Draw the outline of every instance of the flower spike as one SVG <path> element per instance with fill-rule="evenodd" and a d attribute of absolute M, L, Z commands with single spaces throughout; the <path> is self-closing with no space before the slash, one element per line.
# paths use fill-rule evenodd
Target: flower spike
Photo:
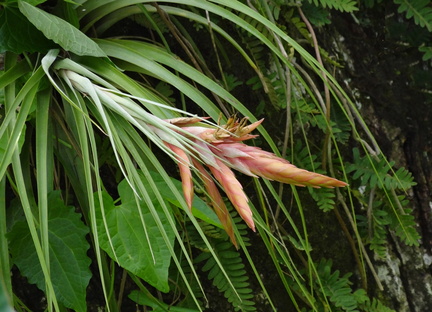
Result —
<path fill-rule="evenodd" d="M 293 165 L 286 160 L 279 157 L 269 152 L 264 151 L 257 147 L 250 146 L 240 143 L 232 143 L 228 144 L 218 144 L 217 146 L 219 151 L 214 152 L 217 154 L 225 155 L 228 163 L 235 163 L 238 168 L 246 168 L 255 176 L 259 176 L 267 179 L 289 184 L 300 186 L 325 187 L 329 188 L 338 187 L 343 187 L 347 185 L 346 183 L 330 177 L 301 169 Z M 247 157 L 242 156 L 229 158 L 230 152 L 233 148 L 244 153 Z M 238 170 L 247 174 L 249 174 L 243 170 Z"/>
<path fill-rule="evenodd" d="M 231 218 L 228 210 L 223 200 L 215 183 L 210 175 L 204 168 L 201 163 L 194 159 L 192 159 L 193 164 L 199 173 L 203 182 L 208 195 L 211 200 L 211 204 L 215 212 L 234 246 L 238 249 L 238 245 L 235 236 Z"/>
<path fill-rule="evenodd" d="M 165 143 L 176 155 L 183 186 L 184 196 L 189 208 L 191 208 L 193 192 L 192 177 L 190 168 L 191 162 L 203 182 L 208 194 L 212 201 L 212 206 L 234 245 L 237 245 L 229 214 L 215 183 L 202 164 L 206 165 L 213 176 L 219 183 L 239 214 L 251 229 L 255 232 L 255 226 L 250 208 L 248 204 L 248 199 L 240 183 L 236 178 L 231 168 L 253 177 L 260 177 L 298 186 L 325 187 L 329 188 L 346 186 L 346 183 L 330 177 L 298 168 L 286 160 L 262 149 L 244 144 L 243 141 L 256 137 L 250 133 L 262 123 L 263 119 L 247 125 L 248 118 L 239 119 L 235 116 L 231 116 L 225 125 L 220 125 L 216 127 L 204 127 L 200 122 L 208 118 L 194 117 L 169 119 L 165 121 L 180 128 L 178 133 L 189 138 L 193 143 L 182 147 L 173 145 L 167 142 Z"/>
<path fill-rule="evenodd" d="M 249 227 L 255 232 L 255 227 L 254 222 L 252 216 L 252 212 L 248 204 L 248 199 L 246 195 L 243 190 L 241 183 L 237 180 L 234 174 L 229 167 L 217 159 L 218 164 L 221 169 L 219 170 L 210 166 L 210 169 L 213 175 L 219 182 L 225 191 L 228 197 L 239 214 Z"/>
<path fill-rule="evenodd" d="M 188 155 L 180 148 L 169 143 L 165 143 L 177 156 L 177 161 L 182 182 L 182 186 L 185 199 L 187 205 L 190 210 L 192 209 L 192 203 L 194 191 L 193 192 L 193 187 L 192 174 L 190 168 L 190 160 Z"/>

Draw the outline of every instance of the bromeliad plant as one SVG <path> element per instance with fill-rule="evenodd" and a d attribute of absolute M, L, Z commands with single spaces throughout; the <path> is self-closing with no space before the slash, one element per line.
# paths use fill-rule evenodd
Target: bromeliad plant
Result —
<path fill-rule="evenodd" d="M 277 26 L 274 20 L 278 11 L 267 1 L 247 1 L 252 8 L 239 1 L 132 1 L 89 1 L 59 1 L 54 9 L 42 1 L 3 1 L 0 19 L 5 26 L 0 47 L 5 53 L 4 68 L 0 80 L 3 102 L 0 130 L 0 240 L 1 274 L 7 296 L 17 310 L 27 309 L 19 288 L 13 287 L 10 273 L 23 276 L 43 291 L 46 304 L 33 309 L 86 311 L 93 302 L 86 302 L 86 290 L 97 293 L 107 311 L 130 310 L 131 301 L 157 311 L 203 311 L 210 300 L 205 275 L 236 310 L 254 311 L 259 300 L 275 311 L 280 306 L 262 279 L 249 246 L 257 243 L 271 261 L 284 298 L 288 297 L 293 310 L 334 311 L 371 310 L 382 303 L 368 297 L 365 290 L 352 290 L 347 275 L 341 277 L 328 261 L 313 254 L 306 220 L 301 195 L 294 186 L 288 192 L 293 200 L 288 201 L 274 189 L 274 181 L 304 186 L 324 211 L 342 206 L 352 225 L 351 235 L 358 245 L 352 247 L 359 259 L 369 259 L 363 244 L 371 242 L 378 232 L 382 236 L 382 212 L 373 215 L 374 220 L 364 220 L 358 225 L 370 224 L 380 229 L 366 237 L 358 230 L 355 215 L 367 196 L 380 198 L 379 211 L 385 211 L 398 235 L 411 244 L 417 239 L 407 208 L 397 209 L 403 201 L 396 192 L 412 186 L 412 178 L 405 170 L 393 172 L 352 103 L 321 63 Z M 265 89 L 275 110 L 285 109 L 289 123 L 280 149 L 256 117 L 263 107 L 253 112 L 228 92 L 240 84 L 222 65 L 229 67 L 228 48 L 219 41 L 224 39 L 254 74 L 252 89 Z M 118 21 L 136 18 L 150 34 L 145 40 L 105 36 Z M 204 59 L 200 46 L 191 34 L 193 28 L 207 32 L 216 59 Z M 231 169 L 262 180 L 254 179 L 257 198 L 250 200 Z M 354 154 L 355 163 L 346 167 L 340 150 L 349 140 L 360 142 Z M 308 72 L 295 59 L 300 57 L 324 84 L 325 101 Z M 269 152 L 242 142 L 255 138 L 254 129 L 273 152 Z M 178 164 L 181 182 L 172 177 L 176 173 L 163 157 L 166 153 Z M 324 141 L 317 144 L 307 132 L 308 126 L 318 130 Z M 331 189 L 348 185 L 328 175 L 347 181 L 347 172 L 352 172 L 353 188 Z M 190 65 L 171 52 L 179 46 L 184 50 Z M 220 26 L 229 21 L 235 27 L 236 35 L 228 33 Z M 262 50 L 271 51 L 271 67 L 262 61 Z M 238 216 L 257 234 L 253 243 Z M 221 73 L 210 71 L 208 61 L 220 65 Z M 362 280 L 366 280 L 366 266 L 358 260 Z M 299 212 L 299 220 L 292 219 L 288 207 Z M 247 52 L 234 36 L 240 36 L 246 47 L 256 47 Z M 366 139 L 360 136 L 357 125 L 364 127 Z M 298 255 L 298 262 L 290 255 L 294 249 Z M 248 278 L 254 278 L 254 292 Z M 233 111 L 247 117 L 238 119 Z M 336 107 L 330 106 L 330 93 Z M 287 159 L 305 169 L 296 168 Z M 224 189 L 228 201 L 218 189 Z M 264 212 L 257 212 L 256 203 Z"/>
<path fill-rule="evenodd" d="M 242 191 L 242 187 L 229 167 L 233 168 L 247 175 L 254 177 L 260 176 L 268 179 L 300 186 L 327 187 L 344 187 L 346 183 L 332 178 L 295 167 L 286 160 L 264 151 L 257 147 L 248 146 L 240 142 L 257 136 L 249 134 L 264 121 L 258 121 L 248 126 L 246 117 L 240 121 L 233 117 L 229 118 L 226 125 L 221 125 L 211 128 L 196 124 L 207 119 L 198 117 L 186 117 L 163 120 L 138 107 L 129 99 L 120 97 L 110 90 L 105 89 L 93 84 L 87 79 L 69 70 L 60 70 L 59 74 L 68 84 L 84 94 L 88 94 L 99 109 L 104 104 L 127 120 L 144 134 L 153 139 L 154 143 L 161 147 L 161 141 L 173 152 L 178 163 L 183 186 L 183 192 L 187 206 L 191 209 L 193 196 L 192 174 L 190 168 L 193 163 L 202 179 L 218 217 L 223 224 L 233 243 L 236 244 L 233 229 L 229 222 L 228 211 L 221 200 L 216 185 L 204 170 L 201 164 L 205 164 L 222 187 L 238 212 L 251 229 L 255 231 L 255 227 L 246 194 Z"/>

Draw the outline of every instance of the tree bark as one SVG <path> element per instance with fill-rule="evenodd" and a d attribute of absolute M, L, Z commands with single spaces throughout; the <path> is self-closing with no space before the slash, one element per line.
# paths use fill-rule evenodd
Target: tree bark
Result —
<path fill-rule="evenodd" d="M 422 62 L 422 56 L 417 47 L 408 45 L 389 32 L 389 26 L 399 22 L 408 25 L 413 31 L 420 28 L 397 13 L 397 7 L 393 4 L 384 4 L 379 7 L 369 10 L 363 8 L 356 15 L 344 14 L 336 14 L 332 16 L 332 24 L 321 30 L 319 37 L 324 48 L 346 62 L 344 68 L 338 71 L 337 76 L 338 81 L 345 84 L 360 109 L 361 113 L 381 147 L 385 155 L 391 160 L 395 161 L 397 167 L 403 166 L 413 173 L 417 185 L 408 193 L 418 225 L 418 230 L 422 237 L 420 246 L 407 246 L 392 234 L 389 235 L 388 253 L 384 259 L 374 258 L 374 264 L 384 288 L 384 292 L 376 294 L 389 306 L 399 312 L 410 311 L 430 311 L 432 304 L 432 197 L 432 169 L 431 154 L 432 148 L 431 101 L 429 86 L 429 82 L 418 79 L 419 75 L 430 76 L 430 63 Z"/>

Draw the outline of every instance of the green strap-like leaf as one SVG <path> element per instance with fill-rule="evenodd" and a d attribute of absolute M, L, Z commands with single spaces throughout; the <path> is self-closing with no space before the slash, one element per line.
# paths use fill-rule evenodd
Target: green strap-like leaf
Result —
<path fill-rule="evenodd" d="M 0 285 L 0 311 L 5 312 L 12 312 L 14 311 L 10 305 L 9 298 L 8 298 L 6 293 L 5 288 L 1 282 Z"/>
<path fill-rule="evenodd" d="M 98 45 L 83 33 L 72 25 L 64 20 L 41 10 L 23 1 L 19 1 L 19 9 L 37 29 L 39 29 L 45 36 L 58 44 L 64 49 L 79 55 L 86 55 L 98 57 L 106 57 L 106 54 L 100 49 Z"/>
<path fill-rule="evenodd" d="M 79 311 L 86 311 L 86 288 L 91 277 L 91 273 L 89 267 L 91 259 L 86 255 L 89 245 L 85 237 L 88 232 L 88 228 L 82 223 L 80 214 L 76 213 L 73 207 L 65 206 L 60 196 L 60 192 L 56 191 L 49 194 L 48 199 L 49 214 L 48 219 L 50 267 L 51 278 L 57 298 L 67 307 Z M 23 221 L 18 221 L 13 227 L 11 231 L 8 235 L 13 260 L 20 270 L 21 273 L 28 278 L 29 282 L 34 283 L 41 289 L 45 290 L 45 283 L 42 271 L 30 233 L 27 223 Z"/>

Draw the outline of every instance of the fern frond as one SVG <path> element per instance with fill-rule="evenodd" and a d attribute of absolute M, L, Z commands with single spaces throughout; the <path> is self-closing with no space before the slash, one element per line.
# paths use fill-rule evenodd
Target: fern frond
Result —
<path fill-rule="evenodd" d="M 388 174 L 384 177 L 383 182 L 385 186 L 385 188 L 389 190 L 392 189 L 401 189 L 406 190 L 410 188 L 415 185 L 416 185 L 416 182 L 414 182 L 414 178 L 411 173 L 407 170 L 405 168 L 401 167 L 395 173 L 394 171 L 394 175 L 388 175 Z"/>
<path fill-rule="evenodd" d="M 340 110 L 336 109 L 334 109 L 331 114 L 332 118 L 332 122 L 334 122 L 334 126 L 332 126 L 332 131 L 335 137 L 336 141 L 340 142 L 342 144 L 347 144 L 350 137 L 351 137 L 352 129 L 351 125 Z"/>
<path fill-rule="evenodd" d="M 419 46 L 419 51 L 424 53 L 423 57 L 422 58 L 423 61 L 427 61 L 431 59 L 432 59 L 432 47 L 430 46 L 421 46 L 420 48 Z"/>
<path fill-rule="evenodd" d="M 302 4 L 302 9 L 304 13 L 312 24 L 319 27 L 330 24 L 331 23 L 330 19 L 330 15 L 329 11 L 322 7 L 320 7 L 316 6 L 309 2 L 305 2 L 303 3 Z"/>
<path fill-rule="evenodd" d="M 358 289 L 352 294 L 356 297 L 356 301 L 357 301 L 359 305 L 360 311 L 369 312 L 395 312 L 394 310 L 387 307 L 379 300 L 375 298 L 371 300 L 367 295 L 366 291 L 363 289 Z"/>
<path fill-rule="evenodd" d="M 362 311 L 369 312 L 396 312 L 396 311 L 385 306 L 382 302 L 375 298 L 372 299 L 374 300 L 370 300 L 368 299 L 362 306 L 361 304 Z"/>
<path fill-rule="evenodd" d="M 389 198 L 378 192 L 374 200 L 371 217 L 368 220 L 365 216 L 357 215 L 356 217 L 358 221 L 357 224 L 359 231 L 365 242 L 369 244 L 369 248 L 375 252 L 381 259 L 387 255 L 387 236 L 388 230 L 391 230 L 408 245 L 418 245 L 420 237 L 416 229 L 417 225 L 411 209 L 405 208 L 410 202 L 402 195 L 398 196 L 394 195 Z"/>
<path fill-rule="evenodd" d="M 285 94 L 284 86 L 284 82 L 278 77 L 276 72 L 271 72 L 266 74 L 262 77 L 255 76 L 250 79 L 245 83 L 250 86 L 251 86 L 252 90 L 265 89 L 268 97 L 268 99 L 275 109 L 278 110 L 281 108 L 285 108 L 287 102 Z"/>
<path fill-rule="evenodd" d="M 297 16 L 295 16 L 291 18 L 290 21 L 296 28 L 299 32 L 301 34 L 306 38 L 309 40 L 310 40 L 310 33 L 307 28 L 305 23 Z"/>
<path fill-rule="evenodd" d="M 420 236 L 417 231 L 415 227 L 416 227 L 416 223 L 413 215 L 412 214 L 412 210 L 408 209 L 406 209 L 404 214 L 401 214 L 400 217 L 399 221 L 396 226 L 396 235 L 403 239 L 406 244 L 409 245 L 414 245 L 418 246 L 419 244 L 418 240 L 420 239 Z"/>
<path fill-rule="evenodd" d="M 238 16 L 260 32 L 264 35 L 270 38 L 270 33 L 267 27 L 266 27 L 261 23 L 257 20 L 253 18 L 248 15 L 241 13 Z M 249 36 L 249 33 L 248 34 Z"/>
<path fill-rule="evenodd" d="M 349 137 L 350 136 L 349 132 L 343 130 L 339 128 L 335 121 L 331 120 L 330 119 L 329 125 L 330 123 L 330 127 L 332 130 L 332 132 L 338 140 L 346 141 Z M 311 124 L 312 126 L 316 126 L 324 132 L 326 132 L 328 128 L 328 123 L 324 115 L 318 114 L 320 115 L 313 115 L 313 119 L 311 119 Z"/>
<path fill-rule="evenodd" d="M 236 76 L 232 75 L 233 74 L 224 73 L 224 77 L 225 77 L 224 81 L 226 82 L 226 89 L 227 91 L 231 91 L 237 87 L 243 84 L 243 81 L 239 80 Z"/>
<path fill-rule="evenodd" d="M 209 280 L 212 280 L 213 285 L 217 287 L 219 291 L 224 293 L 224 295 L 233 306 L 236 311 L 256 311 L 253 301 L 249 300 L 253 298 L 252 290 L 250 287 L 246 270 L 239 252 L 234 247 L 231 243 L 225 240 L 212 240 L 215 254 L 218 256 L 220 262 L 224 268 L 229 280 L 225 277 L 216 261 L 209 252 L 202 252 L 195 260 L 196 264 L 205 261 L 205 265 L 201 268 L 203 272 L 208 272 L 208 276 Z"/>
<path fill-rule="evenodd" d="M 401 13 L 405 12 L 407 19 L 413 18 L 416 24 L 426 28 L 430 32 L 432 32 L 432 9 L 431 4 L 429 0 L 394 0 L 394 3 L 399 5 L 398 12 Z"/>
<path fill-rule="evenodd" d="M 187 235 L 187 240 L 190 245 L 202 251 L 208 252 L 209 251 L 207 246 L 193 224 L 191 222 L 187 222 L 185 226 L 185 232 L 188 236 Z M 218 239 L 222 238 L 223 239 L 227 238 L 226 232 L 212 225 L 202 221 L 198 220 L 198 224 L 200 225 L 201 229 L 206 236 Z"/>
<path fill-rule="evenodd" d="M 332 261 L 322 259 L 317 267 L 317 271 L 320 278 L 321 285 L 322 285 L 321 289 L 324 293 L 337 308 L 342 308 L 343 311 L 357 311 L 358 303 L 355 296 L 353 294 L 351 287 L 350 288 L 351 283 L 349 279 L 350 274 L 345 274 L 344 276 L 340 276 L 340 272 L 338 270 L 331 272 Z"/>
<path fill-rule="evenodd" d="M 390 224 L 390 218 L 387 212 L 383 210 L 375 210 L 373 214 L 372 226 L 373 232 L 373 236 L 370 241 L 370 249 L 374 251 L 379 257 L 384 258 L 387 253 L 387 231 L 385 227 Z"/>
<path fill-rule="evenodd" d="M 416 229 L 417 224 L 410 208 L 405 208 L 409 202 L 404 195 L 396 196 L 391 198 L 392 203 L 390 204 L 400 208 L 395 210 L 393 214 L 390 214 L 390 225 L 395 231 L 396 235 L 402 239 L 407 245 L 414 245 L 418 246 L 419 242 L 420 236 Z"/>
<path fill-rule="evenodd" d="M 235 311 L 256 311 L 253 301 L 250 300 L 253 296 L 248 279 L 247 273 L 240 254 L 231 243 L 226 232 L 210 224 L 200 221 L 198 221 L 202 230 L 207 237 L 226 275 L 226 277 L 221 268 L 212 256 L 195 227 L 190 222 L 186 223 L 185 228 L 187 235 L 187 240 L 191 246 L 198 248 L 201 252 L 194 260 L 195 265 L 204 262 L 202 269 L 203 272 L 208 272 L 208 278 L 228 300 L 233 306 Z M 228 200 L 226 205 L 230 212 L 232 219 L 245 246 L 249 246 L 248 228 Z"/>
<path fill-rule="evenodd" d="M 261 77 L 255 76 L 250 79 L 245 83 L 250 86 L 251 86 L 252 90 L 264 89 L 270 101 L 274 108 L 278 109 L 282 107 L 283 109 L 287 102 L 284 93 L 285 86 L 283 81 L 278 77 L 276 72 L 268 69 L 269 68 L 267 59 L 267 55 L 263 54 L 264 48 L 261 42 L 255 39 L 245 36 L 242 40 L 248 49 L 252 58 L 259 68 L 263 74 Z"/>
<path fill-rule="evenodd" d="M 359 9 L 356 7 L 357 1 L 349 0 L 309 0 L 310 4 L 312 2 L 317 6 L 321 5 L 321 6 L 325 8 L 327 7 L 331 9 L 333 8 L 342 12 L 351 12 L 356 11 Z"/>
<path fill-rule="evenodd" d="M 388 163 L 381 159 L 379 160 L 365 156 L 361 157 L 358 149 L 354 147 L 353 152 L 353 164 L 347 166 L 347 173 L 351 173 L 354 172 L 353 176 L 352 176 L 354 180 L 359 179 L 364 186 L 368 185 L 372 188 L 377 186 L 382 188 L 383 184 L 382 183 L 393 163 Z"/>
<path fill-rule="evenodd" d="M 299 112 L 300 113 L 308 114 L 312 115 L 319 114 L 319 110 L 317 109 L 315 105 L 307 101 L 301 100 L 297 100 L 295 104 L 293 104 L 293 109 Z"/>
<path fill-rule="evenodd" d="M 281 107 L 277 93 L 275 84 L 279 83 L 279 85 L 282 84 L 280 80 L 276 78 L 276 73 L 269 72 L 268 67 L 269 69 L 267 54 L 263 53 L 265 50 L 265 48 L 261 41 L 257 40 L 256 38 L 245 35 L 242 34 L 242 41 L 248 50 L 252 59 L 259 69 L 262 74 L 261 76 L 254 76 L 245 83 L 250 86 L 252 90 L 258 90 L 263 89 L 267 95 L 268 99 L 273 106 L 273 107 L 277 109 Z"/>
<path fill-rule="evenodd" d="M 382 209 L 383 203 L 378 200 L 374 201 L 372 214 L 370 220 L 362 215 L 356 215 L 358 229 L 362 237 L 365 244 L 369 244 L 369 248 L 377 254 L 380 258 L 384 258 L 387 253 L 387 227 L 391 222 L 388 212 Z"/>
<path fill-rule="evenodd" d="M 313 47 L 313 41 L 309 30 L 303 20 L 298 16 L 294 15 L 296 11 L 293 9 L 289 9 L 283 16 L 285 21 L 287 21 L 297 29 L 297 30 L 306 40 Z M 314 19 L 316 23 L 330 23 L 330 19 L 325 20 L 325 14 L 330 15 L 324 8 L 319 8 L 313 5 L 309 5 L 307 4 L 303 6 L 307 11 L 307 8 L 313 8 L 310 13 L 315 13 L 315 16 L 311 16 L 307 15 L 312 24 Z M 330 54 L 320 46 L 318 47 L 322 58 L 327 62 L 333 66 L 341 68 L 343 66 L 328 55 Z"/>
<path fill-rule="evenodd" d="M 312 197 L 316 202 L 319 208 L 325 212 L 327 212 L 333 209 L 334 209 L 335 203 L 334 199 L 335 197 L 335 191 L 332 189 L 327 188 L 325 189 L 323 188 L 319 189 L 309 188 L 309 191 Z"/>
<path fill-rule="evenodd" d="M 359 179 L 361 180 L 361 184 L 365 186 L 368 185 L 372 188 L 375 187 L 384 188 L 388 190 L 392 190 L 399 189 L 406 190 L 415 185 L 416 184 L 413 180 L 412 174 L 404 168 L 400 168 L 390 176 L 390 172 L 395 162 L 388 162 L 382 158 L 378 159 L 365 156 L 361 157 L 358 149 L 356 147 L 353 151 L 354 163 L 347 166 L 347 173 L 354 173 L 352 177 L 354 180 Z"/>

